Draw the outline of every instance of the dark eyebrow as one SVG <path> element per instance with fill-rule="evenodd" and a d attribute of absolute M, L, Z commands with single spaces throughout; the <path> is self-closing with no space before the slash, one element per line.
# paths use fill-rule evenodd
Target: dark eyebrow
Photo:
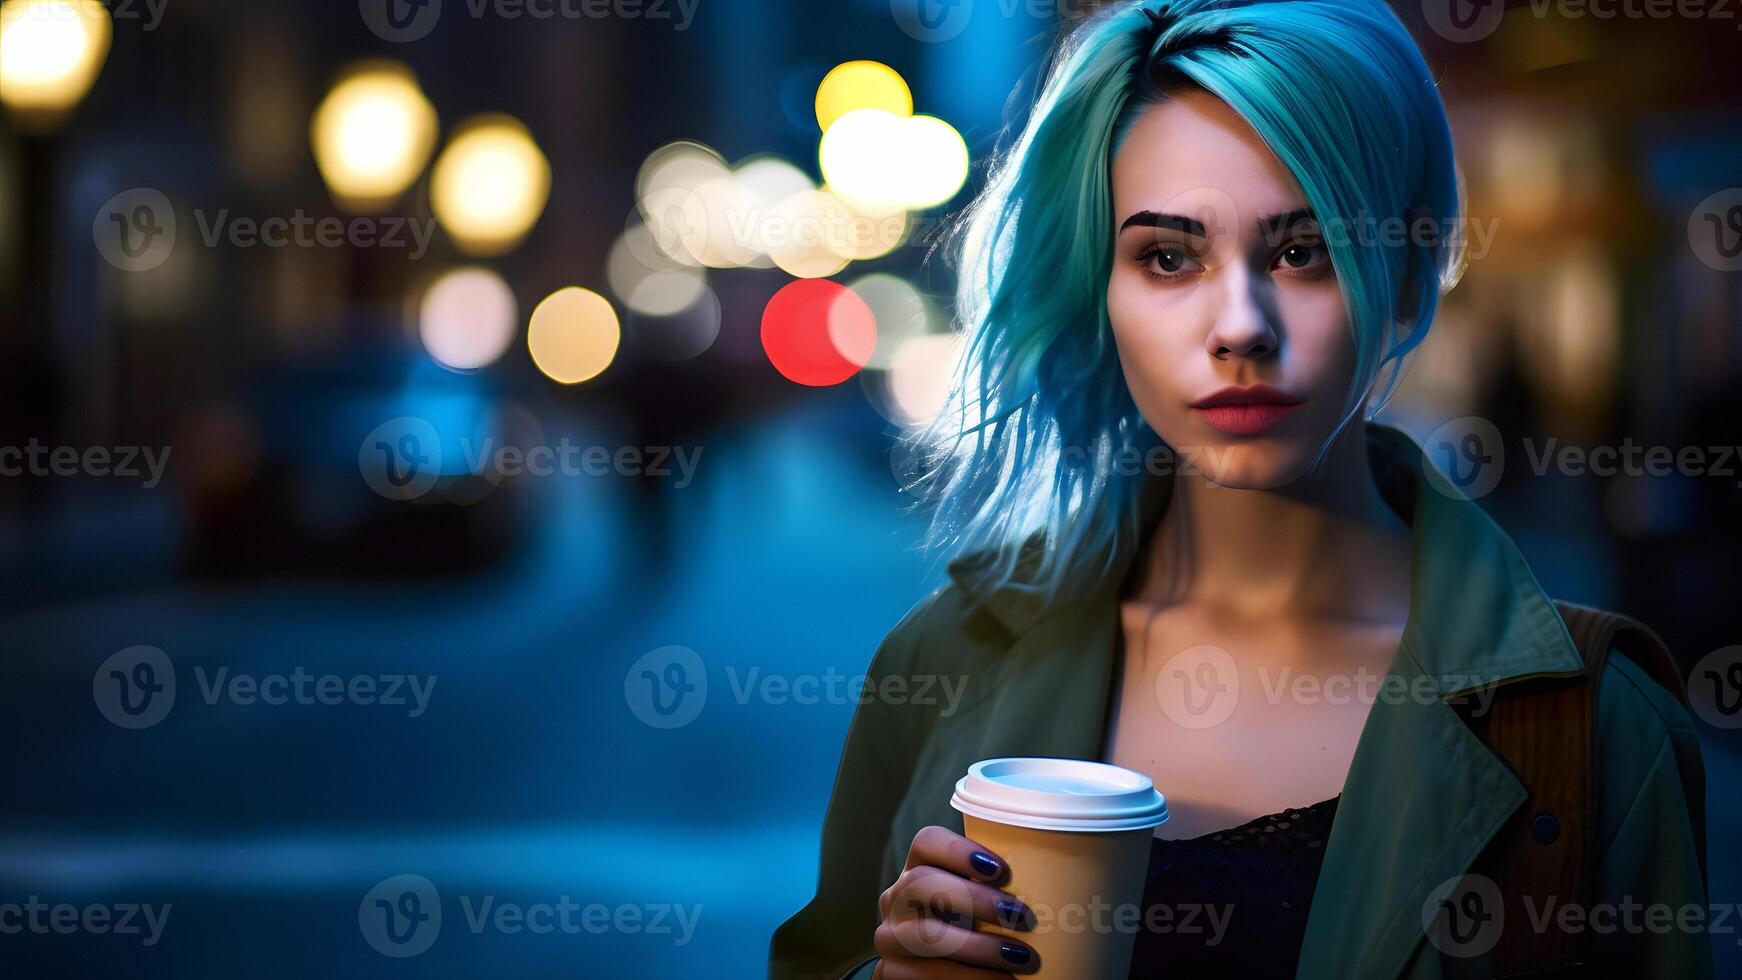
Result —
<path fill-rule="evenodd" d="M 1207 237 L 1205 226 L 1198 220 L 1182 215 L 1141 210 L 1131 215 L 1121 224 L 1120 233 L 1133 226 L 1144 227 L 1169 228 L 1197 237 Z M 1300 208 L 1288 212 L 1259 218 L 1255 223 L 1261 233 L 1272 238 L 1278 237 L 1300 223 L 1314 221 L 1314 216 L 1310 208 Z"/>
<path fill-rule="evenodd" d="M 1310 208 L 1299 208 L 1285 213 L 1257 218 L 1256 224 L 1260 232 L 1269 240 L 1274 241 L 1290 230 L 1296 225 L 1303 222 L 1311 222 L 1316 220 Z"/>
<path fill-rule="evenodd" d="M 1119 230 L 1121 233 L 1128 228 L 1136 226 L 1174 229 L 1199 238 L 1207 237 L 1205 227 L 1200 221 L 1183 215 L 1159 213 L 1145 210 L 1134 213 L 1124 220 Z"/>

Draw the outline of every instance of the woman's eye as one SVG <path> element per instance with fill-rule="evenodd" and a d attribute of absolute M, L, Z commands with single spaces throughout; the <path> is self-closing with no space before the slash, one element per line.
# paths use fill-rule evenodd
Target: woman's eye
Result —
<path fill-rule="evenodd" d="M 1295 272 L 1307 272 L 1314 271 L 1329 262 L 1328 250 L 1321 242 L 1297 242 L 1284 249 L 1277 257 L 1276 266 L 1280 271 Z"/>
<path fill-rule="evenodd" d="M 1158 246 L 1144 253 L 1140 259 L 1140 264 L 1147 273 L 1158 278 L 1171 278 L 1190 274 L 1197 263 L 1184 249 L 1173 246 Z"/>

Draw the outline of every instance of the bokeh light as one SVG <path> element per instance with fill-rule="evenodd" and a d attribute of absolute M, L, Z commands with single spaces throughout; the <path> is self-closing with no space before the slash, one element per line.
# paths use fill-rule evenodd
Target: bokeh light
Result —
<path fill-rule="evenodd" d="M 702 269 L 682 263 L 665 255 L 658 249 L 651 231 L 644 224 L 637 222 L 630 225 L 613 245 L 607 261 L 607 278 L 612 291 L 631 311 L 652 316 L 671 316 L 688 309 L 697 302 L 706 290 L 706 274 Z"/>
<path fill-rule="evenodd" d="M 956 375 L 956 369 L 963 350 L 963 336 L 950 332 L 903 338 L 896 347 L 887 376 L 887 383 L 893 406 L 901 416 L 897 421 L 913 424 L 929 421 L 944 405 Z"/>
<path fill-rule="evenodd" d="M 528 349 L 535 364 L 548 378 L 563 384 L 577 384 L 597 376 L 610 366 L 616 355 L 621 339 L 621 329 L 617 315 L 609 301 L 597 293 L 580 287 L 567 287 L 553 293 L 538 304 L 531 317 L 527 337 Z"/>
<path fill-rule="evenodd" d="M 409 69 L 395 62 L 377 61 L 358 64 L 343 75 L 316 110 L 311 125 L 311 142 L 317 165 L 336 203 L 347 211 L 366 212 L 387 208 L 421 173 L 434 146 L 438 123 L 436 113 Z"/>
<path fill-rule="evenodd" d="M 448 272 L 431 286 L 420 304 L 419 333 L 425 349 L 436 362 L 451 369 L 463 371 L 478 369 L 497 361 L 512 343 L 518 323 L 518 309 L 512 290 L 496 272 L 482 267 L 467 267 Z"/>
<path fill-rule="evenodd" d="M 0 6 L 0 97 L 21 127 L 34 130 L 49 128 L 83 99 L 103 65 L 111 43 L 112 27 L 108 8 L 97 0 L 9 0 Z"/>
<path fill-rule="evenodd" d="M 507 115 L 491 114 L 462 122 L 438 158 L 431 179 L 431 202 L 437 218 L 461 250 L 474 256 L 496 256 L 517 246 L 543 213 L 550 194 L 551 169 L 548 161 L 524 125 Z"/>
<path fill-rule="evenodd" d="M 965 183 L 969 170 L 969 154 L 964 140 L 950 124 L 931 116 L 899 116 L 875 108 L 855 110 L 840 119 L 824 134 L 819 147 L 820 164 L 828 186 L 842 199 L 868 215 L 888 215 L 905 210 L 932 207 L 949 201 Z"/>
<path fill-rule="evenodd" d="M 904 278 L 884 273 L 875 273 L 852 281 L 848 286 L 865 301 L 875 317 L 878 337 L 877 346 L 866 367 L 885 371 L 893 366 L 897 350 L 909 339 L 948 330 L 948 323 L 937 307 Z"/>
<path fill-rule="evenodd" d="M 677 141 L 662 146 L 650 153 L 640 168 L 636 183 L 637 208 L 661 252 L 677 262 L 690 265 L 703 264 L 697 254 L 706 252 L 707 220 L 706 210 L 697 191 L 710 181 L 730 176 L 730 169 L 722 157 L 710 148 L 690 141 Z"/>
<path fill-rule="evenodd" d="M 863 109 L 877 109 L 898 116 L 910 116 L 913 110 L 911 90 L 900 74 L 888 66 L 874 61 L 860 60 L 841 64 L 829 72 L 818 86 L 815 103 L 817 122 L 822 131 L 827 132 L 838 120 L 852 112 Z"/>
<path fill-rule="evenodd" d="M 775 369 L 791 381 L 810 386 L 830 386 L 849 379 L 865 365 L 876 347 L 876 323 L 872 311 L 856 293 L 837 282 L 819 279 L 802 279 L 786 285 L 769 300 L 762 319 L 761 340 L 765 352 Z"/>
<path fill-rule="evenodd" d="M 835 239 L 845 244 L 847 232 L 846 225 L 853 214 L 832 195 L 824 191 L 807 189 L 791 195 L 776 206 L 770 216 L 767 234 L 771 258 L 778 267 L 797 278 L 823 278 L 841 271 L 849 262 L 830 245 Z"/>

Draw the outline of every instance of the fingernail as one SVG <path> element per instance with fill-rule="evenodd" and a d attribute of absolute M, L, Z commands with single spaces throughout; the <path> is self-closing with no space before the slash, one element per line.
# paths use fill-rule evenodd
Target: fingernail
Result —
<path fill-rule="evenodd" d="M 1025 930 L 1032 930 L 1033 924 L 1028 909 L 1019 902 L 1012 899 L 1000 899 L 995 902 L 995 907 L 1000 917 L 1000 924 L 1010 928 Z"/>
<path fill-rule="evenodd" d="M 985 877 L 992 877 L 997 875 L 1001 869 L 1000 863 L 990 855 L 984 852 L 977 851 L 970 854 L 970 864 L 977 873 Z"/>
<path fill-rule="evenodd" d="M 1000 946 L 1000 953 L 1006 961 L 1016 965 L 1025 965 L 1030 962 L 1032 955 L 1030 950 L 1021 946 L 1007 943 Z"/>

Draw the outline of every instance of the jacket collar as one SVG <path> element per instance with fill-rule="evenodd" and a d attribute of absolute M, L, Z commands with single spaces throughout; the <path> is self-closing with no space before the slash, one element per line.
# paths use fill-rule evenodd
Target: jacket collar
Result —
<path fill-rule="evenodd" d="M 1373 704 L 1346 781 L 1309 917 L 1299 964 L 1299 976 L 1397 977 L 1424 946 L 1423 908 L 1442 885 L 1464 874 L 1528 795 L 1520 782 L 1445 700 L 1523 677 L 1581 674 L 1584 662 L 1551 603 L 1512 542 L 1476 504 L 1453 491 L 1411 439 L 1396 429 L 1369 423 L 1365 431 L 1376 482 L 1390 505 L 1411 524 L 1413 543 L 1411 606 L 1398 653 L 1385 682 L 1396 690 L 1427 691 L 1426 697 L 1380 698 Z M 1046 603 L 1036 588 L 1021 581 L 993 589 L 976 588 L 974 572 L 983 555 L 951 562 L 950 575 L 1011 635 L 1009 687 L 991 704 L 979 752 L 1098 759 L 1105 743 L 1108 699 L 1117 681 L 1120 657 L 1119 592 L 1140 544 L 1115 560 L 1102 582 L 1083 599 Z M 1142 527 L 1152 529 L 1167 505 L 1169 480 L 1153 476 L 1142 489 Z"/>
<path fill-rule="evenodd" d="M 1370 462 L 1383 496 L 1411 526 L 1413 542 L 1411 605 L 1404 632 L 1403 652 L 1450 697 L 1525 676 L 1578 674 L 1584 663 L 1548 596 L 1543 591 L 1515 544 L 1476 503 L 1457 493 L 1407 434 L 1389 426 L 1368 422 L 1366 432 Z M 984 587 L 975 573 L 988 560 L 985 552 L 959 557 L 947 566 L 951 578 L 1014 637 L 1021 637 L 1050 614 L 1117 606 L 1119 589 L 1141 549 L 1141 543 L 1119 552 L 1097 589 L 1084 598 L 1047 601 L 1039 589 L 1021 578 L 997 587 Z M 1153 528 L 1168 504 L 1172 478 L 1152 474 L 1140 492 L 1141 527 Z M 1042 540 L 1037 533 L 1024 544 L 1019 569 L 1030 569 Z"/>

